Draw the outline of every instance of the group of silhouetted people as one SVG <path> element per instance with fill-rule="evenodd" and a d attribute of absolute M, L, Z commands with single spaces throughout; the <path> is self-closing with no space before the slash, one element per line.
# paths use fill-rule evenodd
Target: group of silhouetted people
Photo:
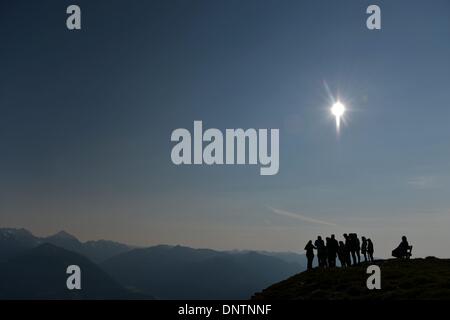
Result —
<path fill-rule="evenodd" d="M 361 253 L 364 257 L 364 262 L 373 262 L 374 247 L 371 240 L 363 236 L 360 241 L 356 233 L 350 233 L 348 234 L 343 234 L 344 241 L 337 241 L 334 234 L 329 237 L 324 241 L 321 236 L 318 236 L 314 243 L 310 240 L 305 247 L 307 260 L 307 268 L 308 270 L 312 269 L 313 262 L 315 255 L 313 250 L 317 251 L 318 264 L 319 268 L 329 268 L 336 267 L 336 259 L 338 258 L 342 268 L 361 263 Z M 403 236 L 400 245 L 392 251 L 392 256 L 401 259 L 409 259 L 412 254 L 412 247 L 408 242 L 406 236 Z"/>
<path fill-rule="evenodd" d="M 356 233 L 352 233 L 348 234 L 343 234 L 344 241 L 337 241 L 334 234 L 329 237 L 324 241 L 321 236 L 318 236 L 314 243 L 310 240 L 305 247 L 308 262 L 307 269 L 312 269 L 313 262 L 315 255 L 313 250 L 317 250 L 318 266 L 321 268 L 331 267 L 336 267 L 336 259 L 338 259 L 342 267 L 345 267 L 357 264 L 361 262 L 361 253 L 364 257 L 365 262 L 373 262 L 374 247 L 371 240 L 361 236 L 361 242 Z"/>

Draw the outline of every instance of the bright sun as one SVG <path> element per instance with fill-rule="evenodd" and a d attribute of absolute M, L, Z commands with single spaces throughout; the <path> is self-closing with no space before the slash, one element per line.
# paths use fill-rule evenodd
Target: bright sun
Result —
<path fill-rule="evenodd" d="M 340 120 L 343 115 L 344 114 L 346 109 L 344 105 L 339 101 L 336 101 L 331 108 L 331 113 L 335 116 L 336 120 L 336 127 L 338 131 L 340 127 Z"/>
<path fill-rule="evenodd" d="M 334 103 L 331 109 L 332 114 L 336 117 L 341 117 L 344 113 L 345 111 L 345 107 L 341 102 L 337 101 L 339 102 Z"/>

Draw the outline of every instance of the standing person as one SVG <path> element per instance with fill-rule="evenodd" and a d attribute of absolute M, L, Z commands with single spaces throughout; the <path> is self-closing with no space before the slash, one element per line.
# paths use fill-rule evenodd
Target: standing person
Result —
<path fill-rule="evenodd" d="M 316 249 L 317 248 L 313 245 L 311 240 L 309 240 L 309 241 L 305 247 L 304 250 L 306 250 L 307 264 L 307 270 L 311 270 L 314 258 L 314 249 Z"/>
<path fill-rule="evenodd" d="M 363 255 L 366 263 L 368 261 L 367 258 L 367 241 L 365 237 L 364 236 L 360 239 L 362 239 L 361 250 L 361 252 Z"/>
<path fill-rule="evenodd" d="M 331 246 L 330 238 L 328 237 L 326 237 L 326 241 L 325 244 L 326 242 L 325 248 L 326 246 L 326 255 L 325 259 L 327 263 L 327 266 L 330 267 L 331 267 L 330 260 L 330 252 L 332 251 Z"/>
<path fill-rule="evenodd" d="M 355 235 L 354 233 L 350 233 L 348 236 L 348 241 L 349 245 L 348 245 L 351 256 L 352 261 L 352 265 L 356 265 L 357 258 L 356 257 L 356 248 Z"/>
<path fill-rule="evenodd" d="M 374 261 L 373 256 L 374 251 L 374 247 L 372 242 L 371 239 L 367 239 L 367 251 L 370 263 Z"/>
<path fill-rule="evenodd" d="M 338 243 L 336 239 L 334 234 L 333 233 L 329 239 L 327 247 L 328 263 L 329 267 L 335 267 L 336 265 L 336 257 L 338 250 Z"/>
<path fill-rule="evenodd" d="M 318 263 L 319 267 L 325 267 L 326 265 L 326 249 L 325 244 L 321 236 L 318 236 L 317 239 L 314 244 L 316 248 L 317 252 Z"/>
<path fill-rule="evenodd" d="M 338 252 L 338 257 L 342 268 L 347 266 L 347 262 L 346 251 L 345 245 L 343 241 L 339 241 Z"/>
<path fill-rule="evenodd" d="M 345 256 L 346 264 L 347 266 L 351 266 L 351 249 L 350 236 L 345 233 L 343 236 L 345 240 Z"/>
<path fill-rule="evenodd" d="M 361 246 L 360 241 L 356 233 L 354 235 L 355 246 L 355 250 L 357 258 L 358 264 L 361 262 L 361 255 L 360 257 Z"/>
<path fill-rule="evenodd" d="M 329 243 L 329 239 L 327 236 L 326 239 L 324 243 L 323 250 L 321 256 L 323 267 L 328 267 L 328 259 L 327 261 L 328 253 L 328 248 L 327 244 Z"/>

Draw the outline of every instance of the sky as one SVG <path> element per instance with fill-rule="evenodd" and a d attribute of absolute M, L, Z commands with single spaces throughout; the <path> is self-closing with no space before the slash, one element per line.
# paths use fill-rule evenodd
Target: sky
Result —
<path fill-rule="evenodd" d="M 65 10 L 73 1 L 44 1 L 0 0 L 0 227 L 25 227 L 37 235 L 47 235 L 64 229 L 82 240 L 107 239 L 138 245 L 173 244 L 220 249 L 249 249 L 302 252 L 306 241 L 334 233 L 339 239 L 346 231 L 372 238 L 376 256 L 385 258 L 406 234 L 418 256 L 450 257 L 450 55 L 450 2 L 446 0 L 375 1 L 381 8 L 382 30 L 368 31 L 366 9 L 372 1 L 225 0 L 77 1 L 82 13 L 82 30 L 67 31 Z M 258 166 L 175 166 L 171 160 L 171 132 L 179 127 L 193 131 L 193 120 L 202 120 L 204 128 L 278 128 L 280 132 L 280 172 L 275 176 L 260 176 Z M 348 109 L 338 134 L 330 109 L 332 98 L 341 100 Z"/>

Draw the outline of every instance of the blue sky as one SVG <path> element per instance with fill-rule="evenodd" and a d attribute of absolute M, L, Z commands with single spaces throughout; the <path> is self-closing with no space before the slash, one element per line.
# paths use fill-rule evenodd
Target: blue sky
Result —
<path fill-rule="evenodd" d="M 330 233 L 357 232 L 373 238 L 377 256 L 386 256 L 405 233 L 415 244 L 418 255 L 450 256 L 448 228 L 450 221 L 450 107 L 450 3 L 446 1 L 377 1 L 382 13 L 382 31 L 369 31 L 365 25 L 367 1 L 258 1 L 254 0 L 172 1 L 78 1 L 82 11 L 82 31 L 70 32 L 65 27 L 67 1 L 0 1 L 0 204 L 0 225 L 26 227 L 40 235 L 64 229 L 84 239 L 106 238 L 141 245 L 164 243 L 228 249 L 301 250 L 307 240 Z M 170 133 L 177 128 L 192 128 L 194 120 L 202 120 L 205 128 L 280 128 L 280 170 L 277 176 L 259 176 L 259 166 L 174 166 L 170 159 Z M 346 122 L 337 136 L 326 86 L 347 105 Z"/>

